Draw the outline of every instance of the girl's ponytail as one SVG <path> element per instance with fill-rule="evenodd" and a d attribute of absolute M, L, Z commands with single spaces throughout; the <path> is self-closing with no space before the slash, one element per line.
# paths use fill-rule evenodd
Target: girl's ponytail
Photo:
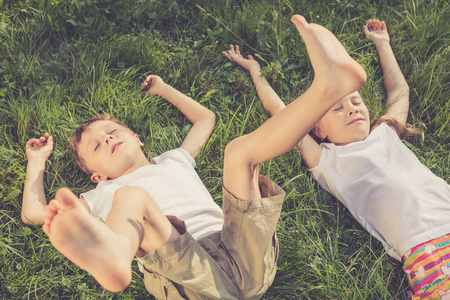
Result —
<path fill-rule="evenodd" d="M 375 123 L 371 130 L 372 130 L 382 123 L 385 123 L 390 126 L 390 127 L 395 129 L 401 140 L 405 137 L 421 135 L 423 141 L 424 139 L 424 135 L 423 131 L 409 124 L 404 124 L 397 119 L 393 117 L 387 116 L 381 116 Z"/>

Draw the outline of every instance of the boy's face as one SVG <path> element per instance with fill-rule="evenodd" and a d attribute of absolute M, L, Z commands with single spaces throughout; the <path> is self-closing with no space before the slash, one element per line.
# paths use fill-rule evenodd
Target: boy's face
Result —
<path fill-rule="evenodd" d="M 333 106 L 314 128 L 314 133 L 320 138 L 328 138 L 329 141 L 337 145 L 345 145 L 352 142 L 364 140 L 368 135 L 370 131 L 370 118 L 368 110 L 357 90 L 343 98 Z"/>
<path fill-rule="evenodd" d="M 106 120 L 93 122 L 82 135 L 80 143 L 78 145 L 78 153 L 85 163 L 87 167 L 92 173 L 91 180 L 97 182 L 110 179 L 114 179 L 126 174 L 130 173 L 148 163 L 148 161 L 140 148 L 143 144 L 136 135 L 129 129 L 112 121 Z"/>

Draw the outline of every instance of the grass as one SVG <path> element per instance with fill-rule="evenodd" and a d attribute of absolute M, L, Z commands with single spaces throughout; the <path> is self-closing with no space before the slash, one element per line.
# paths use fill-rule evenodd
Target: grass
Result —
<path fill-rule="evenodd" d="M 21 201 L 26 165 L 24 146 L 28 139 L 50 131 L 55 140 L 54 151 L 49 159 L 44 183 L 48 199 L 63 185 L 78 193 L 94 187 L 73 161 L 68 151 L 68 136 L 79 123 L 101 113 L 109 113 L 124 120 L 143 140 L 149 157 L 178 146 L 189 128 L 189 123 L 178 111 L 159 98 L 143 98 L 136 88 L 148 74 L 158 74 L 167 82 L 197 100 L 217 114 L 217 126 L 198 159 L 197 170 L 215 200 L 221 205 L 221 184 L 223 151 L 226 144 L 234 138 L 255 129 L 268 118 L 257 97 L 248 74 L 224 59 L 220 53 L 231 43 L 238 43 L 244 52 L 257 55 L 264 73 L 279 94 L 288 104 L 309 86 L 312 73 L 303 43 L 289 20 L 293 13 L 303 13 L 310 22 L 316 22 L 332 30 L 356 59 L 366 68 L 369 80 L 361 90 L 374 118 L 382 114 L 385 95 L 379 62 L 374 46 L 364 37 L 361 27 L 367 19 L 377 17 L 387 22 L 394 51 L 411 89 L 410 123 L 418 123 L 425 133 L 425 142 L 411 138 L 405 142 L 425 165 L 446 181 L 450 182 L 450 108 L 449 1 L 325 0 L 232 1 L 226 0 L 132 0 L 116 1 L 94 0 L 33 0 L 11 1 L 0 1 L 0 226 L 0 295 L 6 299 L 149 299 L 139 273 L 134 267 L 133 282 L 123 293 L 113 294 L 102 289 L 91 276 L 71 263 L 54 250 L 39 226 L 24 226 L 20 220 Z M 371 237 L 336 199 L 317 186 L 301 162 L 298 151 L 294 150 L 261 166 L 261 172 L 283 186 L 287 194 L 278 228 L 280 251 L 277 276 L 264 299 L 406 299 L 407 283 L 400 264 L 385 254 L 380 243 Z"/>

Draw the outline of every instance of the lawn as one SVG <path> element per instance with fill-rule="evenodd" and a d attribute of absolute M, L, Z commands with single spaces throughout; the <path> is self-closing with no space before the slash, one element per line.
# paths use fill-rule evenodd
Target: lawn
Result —
<path fill-rule="evenodd" d="M 133 282 L 123 293 L 114 294 L 103 290 L 92 277 L 54 250 L 40 226 L 24 226 L 20 218 L 22 194 L 27 162 L 24 149 L 27 140 L 49 132 L 55 139 L 54 151 L 48 160 L 44 182 L 47 199 L 51 199 L 59 187 L 66 186 L 79 193 L 96 187 L 74 162 L 68 149 L 68 138 L 75 127 L 86 120 L 105 112 L 121 119 L 139 134 L 149 158 L 178 146 L 189 129 L 189 123 L 177 109 L 158 97 L 143 97 L 137 88 L 147 75 L 157 74 L 170 84 L 216 113 L 217 123 L 211 137 L 198 157 L 196 169 L 215 200 L 221 206 L 221 183 L 224 147 L 233 139 L 255 129 L 270 117 L 260 103 L 247 73 L 224 58 L 221 53 L 230 43 L 239 44 L 244 53 L 255 55 L 263 67 L 262 71 L 283 100 L 288 103 L 302 93 L 311 83 L 313 73 L 302 40 L 289 20 L 294 13 L 302 13 L 309 22 L 321 24 L 332 31 L 367 72 L 368 80 L 361 91 L 374 120 L 383 113 L 385 94 L 379 60 L 375 48 L 361 30 L 368 18 L 379 18 L 386 21 L 397 60 L 409 84 L 411 105 L 408 121 L 425 131 L 425 141 L 412 137 L 404 142 L 434 174 L 450 183 L 450 41 L 450 6 L 448 1 L 394 0 L 329 0 L 263 0 L 259 1 L 229 0 L 0 0 L 0 298 L 5 299 L 149 299 L 137 267 L 133 267 Z M 303 164 L 298 150 L 294 150 L 263 164 L 260 171 L 283 187 L 287 194 L 278 228 L 280 251 L 277 276 L 264 299 L 406 299 L 407 282 L 399 263 L 385 254 L 380 242 L 371 237 L 353 218 L 344 206 L 317 185 Z"/>

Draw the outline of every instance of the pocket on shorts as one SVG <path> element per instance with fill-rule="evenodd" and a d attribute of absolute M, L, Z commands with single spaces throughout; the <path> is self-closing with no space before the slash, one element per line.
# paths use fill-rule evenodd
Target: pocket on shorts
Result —
<path fill-rule="evenodd" d="M 144 277 L 145 286 L 148 292 L 152 295 L 159 300 L 169 300 L 167 299 L 181 300 L 186 299 L 181 296 L 179 292 L 173 283 L 168 279 L 162 275 L 145 270 Z"/>

